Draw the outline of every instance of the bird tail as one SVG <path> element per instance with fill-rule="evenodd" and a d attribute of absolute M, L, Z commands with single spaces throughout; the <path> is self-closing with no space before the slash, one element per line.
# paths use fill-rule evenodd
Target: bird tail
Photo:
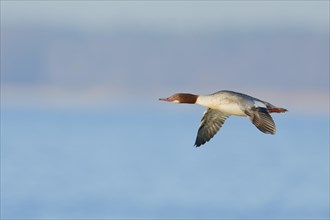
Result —
<path fill-rule="evenodd" d="M 269 108 L 267 109 L 269 113 L 282 113 L 288 111 L 288 110 L 284 108 L 279 108 L 275 107 L 273 108 Z"/>

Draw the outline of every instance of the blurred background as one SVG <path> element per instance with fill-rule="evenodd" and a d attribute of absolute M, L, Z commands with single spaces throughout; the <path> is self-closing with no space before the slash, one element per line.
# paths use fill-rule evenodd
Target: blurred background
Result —
<path fill-rule="evenodd" d="M 329 218 L 329 1 L 206 1 L 123 1 L 1 1 L 1 219 L 22 218 L 94 219 L 129 218 L 305 218 L 312 219 Z M 273 115 L 277 126 L 277 134 L 273 136 L 260 133 L 246 118 L 230 117 L 221 130 L 210 142 L 198 149 L 193 146 L 204 108 L 197 106 L 159 102 L 158 98 L 167 97 L 177 92 L 207 94 L 225 89 L 243 92 L 288 109 L 287 113 Z"/>

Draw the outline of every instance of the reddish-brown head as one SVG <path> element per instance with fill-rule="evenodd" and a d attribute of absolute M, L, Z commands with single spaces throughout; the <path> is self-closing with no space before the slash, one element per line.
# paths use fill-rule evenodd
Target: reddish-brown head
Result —
<path fill-rule="evenodd" d="M 160 98 L 159 100 L 165 101 L 178 103 L 182 103 L 195 104 L 198 97 L 197 95 L 185 93 L 177 93 L 167 98 Z"/>

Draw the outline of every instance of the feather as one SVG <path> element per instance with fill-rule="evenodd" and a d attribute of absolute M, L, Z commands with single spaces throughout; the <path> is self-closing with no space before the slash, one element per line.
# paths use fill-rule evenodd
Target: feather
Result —
<path fill-rule="evenodd" d="M 227 118 L 229 117 L 229 115 L 217 110 L 208 108 L 205 112 L 203 116 L 201 122 L 197 135 L 195 143 L 195 146 L 198 147 L 204 144 L 210 140 L 219 130 L 222 126 Z"/>

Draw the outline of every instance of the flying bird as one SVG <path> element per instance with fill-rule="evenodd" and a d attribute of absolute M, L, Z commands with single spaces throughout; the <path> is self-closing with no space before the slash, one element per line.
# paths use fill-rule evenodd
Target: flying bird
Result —
<path fill-rule="evenodd" d="M 253 124 L 262 132 L 268 134 L 275 134 L 276 130 L 276 127 L 270 113 L 279 113 L 286 112 L 288 109 L 277 107 L 269 103 L 245 94 L 227 90 L 223 90 L 209 95 L 197 95 L 186 93 L 177 93 L 167 98 L 160 98 L 159 100 L 177 103 L 199 104 L 208 108 L 204 113 L 198 131 L 195 143 L 195 146 L 198 147 L 206 143 L 217 133 L 224 123 L 227 118 L 232 115 L 248 117 Z"/>

